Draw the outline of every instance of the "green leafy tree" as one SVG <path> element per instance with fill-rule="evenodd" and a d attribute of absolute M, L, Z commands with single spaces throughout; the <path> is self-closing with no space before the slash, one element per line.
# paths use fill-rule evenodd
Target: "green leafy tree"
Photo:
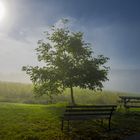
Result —
<path fill-rule="evenodd" d="M 75 104 L 74 96 L 73 87 L 87 88 L 93 90 L 100 90 L 104 87 L 103 86 L 102 82 L 108 80 L 107 76 L 109 68 L 103 65 L 108 61 L 108 58 L 101 55 L 94 57 L 93 50 L 92 52 L 91 44 L 85 42 L 83 38 L 83 33 L 79 32 L 71 32 L 67 25 L 67 20 L 63 20 L 62 23 L 63 23 L 63 27 L 59 28 L 55 26 L 50 27 L 52 29 L 47 32 L 45 32 L 45 39 L 41 40 L 38 41 L 38 48 L 36 49 L 38 58 L 38 61 L 43 61 L 45 66 L 41 67 L 24 66 L 23 69 L 29 75 L 31 80 L 33 83 L 34 87 L 34 91 L 36 95 L 41 95 L 46 94 L 52 97 L 53 94 L 57 94 L 62 93 L 65 88 L 70 88 L 71 98 L 72 105 L 73 104 Z"/>

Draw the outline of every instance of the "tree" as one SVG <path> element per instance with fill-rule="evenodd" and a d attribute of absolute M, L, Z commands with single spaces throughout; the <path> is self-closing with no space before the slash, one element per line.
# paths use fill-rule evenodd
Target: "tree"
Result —
<path fill-rule="evenodd" d="M 43 61 L 45 65 L 42 67 L 23 66 L 23 70 L 29 75 L 31 80 L 33 83 L 34 87 L 34 91 L 36 95 L 41 95 L 46 94 L 52 97 L 53 94 L 57 94 L 62 93 L 62 91 L 66 88 L 70 88 L 71 98 L 72 105 L 73 104 L 75 104 L 73 89 L 73 87 L 88 88 L 92 90 L 100 90 L 104 87 L 103 86 L 102 82 L 108 80 L 107 76 L 109 68 L 103 65 L 108 61 L 108 58 L 103 56 L 104 55 L 100 55 L 96 57 L 92 56 L 94 55 L 90 43 L 86 43 L 83 38 L 83 33 L 79 32 L 71 32 L 67 25 L 67 20 L 62 20 L 63 25 L 64 26 L 59 28 L 55 26 L 52 26 L 50 31 L 45 32 L 45 35 L 46 39 L 40 40 L 38 42 L 38 48 L 36 49 L 38 58 L 38 61 Z"/>

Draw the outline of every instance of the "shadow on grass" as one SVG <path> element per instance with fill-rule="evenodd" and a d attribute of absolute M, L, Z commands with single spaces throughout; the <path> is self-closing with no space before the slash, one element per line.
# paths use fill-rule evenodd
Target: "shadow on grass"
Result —
<path fill-rule="evenodd" d="M 111 129 L 112 130 L 108 131 L 108 121 L 104 121 L 104 125 L 102 127 L 99 122 L 93 121 L 85 121 L 71 122 L 70 125 L 70 132 L 67 131 L 67 124 L 65 124 L 65 127 L 64 134 L 68 136 L 66 137 L 72 140 L 121 140 L 128 136 L 140 133 L 140 113 L 136 112 L 116 112 L 113 117 L 111 123 Z"/>

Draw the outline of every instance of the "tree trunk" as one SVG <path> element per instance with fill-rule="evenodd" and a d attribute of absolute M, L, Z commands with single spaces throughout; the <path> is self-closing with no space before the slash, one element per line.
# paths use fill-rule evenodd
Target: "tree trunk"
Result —
<path fill-rule="evenodd" d="M 71 101 L 72 105 L 75 105 L 75 102 L 73 92 L 73 87 L 72 86 L 70 87 L 71 93 Z"/>

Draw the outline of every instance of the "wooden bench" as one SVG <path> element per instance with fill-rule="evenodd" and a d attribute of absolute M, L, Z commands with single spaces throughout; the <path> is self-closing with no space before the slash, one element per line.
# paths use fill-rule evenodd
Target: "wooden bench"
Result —
<path fill-rule="evenodd" d="M 115 105 L 77 105 L 75 106 L 66 106 L 66 109 L 63 115 L 62 120 L 61 130 L 63 130 L 64 125 L 64 121 L 67 121 L 68 123 L 68 131 L 69 129 L 69 122 L 72 121 L 89 120 L 98 119 L 102 121 L 103 123 L 103 119 L 108 119 L 108 127 L 110 131 L 111 126 L 110 128 L 111 119 L 113 112 L 114 111 L 115 111 L 117 106 Z"/>
<path fill-rule="evenodd" d="M 122 103 L 124 107 L 128 109 L 131 108 L 140 108 L 140 96 L 136 97 L 137 96 L 119 96 L 121 100 L 120 99 L 120 103 Z"/>

